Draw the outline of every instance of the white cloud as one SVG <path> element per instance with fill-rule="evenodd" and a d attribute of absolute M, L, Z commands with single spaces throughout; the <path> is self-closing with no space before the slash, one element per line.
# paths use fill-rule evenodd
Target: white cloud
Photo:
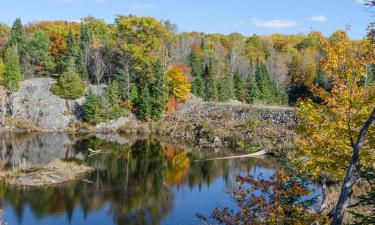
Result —
<path fill-rule="evenodd" d="M 296 21 L 292 20 L 281 19 L 267 20 L 263 20 L 256 18 L 252 18 L 252 23 L 254 26 L 266 28 L 288 28 L 297 26 L 300 24 Z"/>
<path fill-rule="evenodd" d="M 327 17 L 323 15 L 316 15 L 318 16 L 313 16 L 309 18 L 310 21 L 315 22 L 323 22 L 327 20 Z"/>
<path fill-rule="evenodd" d="M 364 4 L 368 1 L 364 0 L 357 0 L 355 1 L 359 4 Z"/>
<path fill-rule="evenodd" d="M 140 10 L 151 9 L 155 7 L 155 4 L 151 3 L 132 3 L 130 6 L 130 8 L 136 10 Z"/>

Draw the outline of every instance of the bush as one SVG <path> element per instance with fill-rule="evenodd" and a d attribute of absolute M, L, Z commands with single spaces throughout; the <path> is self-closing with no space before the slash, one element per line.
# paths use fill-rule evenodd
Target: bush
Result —
<path fill-rule="evenodd" d="M 79 74 L 73 71 L 67 71 L 69 72 L 64 72 L 58 79 L 56 83 L 52 86 L 51 91 L 56 95 L 62 98 L 67 99 L 76 99 L 82 96 L 83 96 L 84 92 L 85 89 L 84 84 L 79 75 Z"/>

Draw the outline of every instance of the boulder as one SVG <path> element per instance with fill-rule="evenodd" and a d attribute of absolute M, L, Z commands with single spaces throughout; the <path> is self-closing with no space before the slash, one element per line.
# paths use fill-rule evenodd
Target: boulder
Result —
<path fill-rule="evenodd" d="M 213 143 L 212 143 L 214 147 L 219 148 L 223 146 L 222 140 L 218 137 L 216 136 L 214 139 Z"/>
<path fill-rule="evenodd" d="M 96 125 L 95 130 L 99 132 L 104 132 L 115 131 L 129 122 L 129 119 L 125 117 L 121 117 L 119 118 L 103 122 Z"/>

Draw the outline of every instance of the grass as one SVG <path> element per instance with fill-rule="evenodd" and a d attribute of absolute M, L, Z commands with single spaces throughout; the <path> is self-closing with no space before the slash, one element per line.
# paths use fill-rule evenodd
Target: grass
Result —
<path fill-rule="evenodd" d="M 38 166 L 30 167 L 25 169 L 17 168 L 10 170 L 0 171 L 0 180 L 4 181 L 6 184 L 14 186 L 29 186 L 34 187 L 51 186 L 60 184 L 66 182 L 75 180 L 80 178 L 87 173 L 91 172 L 93 169 L 89 167 L 85 166 L 72 162 L 67 162 L 60 160 L 55 160 L 44 166 Z"/>

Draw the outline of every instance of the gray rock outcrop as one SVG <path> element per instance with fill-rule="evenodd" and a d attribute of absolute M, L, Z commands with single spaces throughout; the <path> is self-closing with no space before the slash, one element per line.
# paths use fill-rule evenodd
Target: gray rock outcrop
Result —
<path fill-rule="evenodd" d="M 23 119 L 28 121 L 37 127 L 49 130 L 63 130 L 75 119 L 75 115 L 69 111 L 74 112 L 74 109 L 70 109 L 69 106 L 74 104 L 74 102 L 68 104 L 68 100 L 63 99 L 53 94 L 50 89 L 55 80 L 51 78 L 38 78 L 36 79 L 26 80 L 21 82 L 19 91 L 16 92 L 10 96 L 8 101 L 11 105 L 12 113 L 12 117 Z"/>

